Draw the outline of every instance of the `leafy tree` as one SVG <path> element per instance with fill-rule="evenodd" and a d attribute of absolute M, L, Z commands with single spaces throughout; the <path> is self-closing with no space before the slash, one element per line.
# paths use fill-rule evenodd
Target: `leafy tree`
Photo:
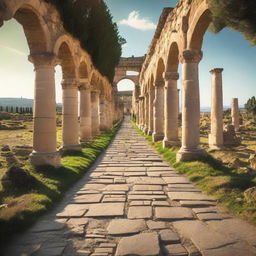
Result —
<path fill-rule="evenodd" d="M 105 0 L 44 0 L 53 4 L 54 4 L 60 13 L 63 23 L 65 29 L 76 38 L 80 40 L 81 47 L 91 55 L 95 67 L 112 82 L 114 75 L 114 68 L 118 65 L 120 57 L 122 53 L 122 46 L 126 41 L 119 34 L 117 26 L 112 20 L 112 17 L 108 8 L 104 1 Z"/>
<path fill-rule="evenodd" d="M 216 33 L 222 30 L 226 26 L 242 33 L 248 41 L 250 41 L 251 45 L 256 45 L 256 0 L 209 0 L 209 7 L 212 13 L 212 23 L 209 28 L 210 32 Z"/>
<path fill-rule="evenodd" d="M 253 97 L 249 99 L 245 105 L 245 109 L 246 109 L 248 113 L 250 113 L 254 115 L 256 115 L 256 99 L 254 95 Z"/>

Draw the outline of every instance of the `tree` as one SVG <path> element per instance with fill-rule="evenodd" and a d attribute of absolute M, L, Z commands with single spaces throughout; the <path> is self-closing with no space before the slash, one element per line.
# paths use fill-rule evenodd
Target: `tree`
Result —
<path fill-rule="evenodd" d="M 245 109 L 246 109 L 248 113 L 250 113 L 254 115 L 256 115 L 256 99 L 254 95 L 253 97 L 249 99 L 245 105 Z"/>
<path fill-rule="evenodd" d="M 59 12 L 65 29 L 72 35 L 80 41 L 81 47 L 89 53 L 96 68 L 105 76 L 112 82 L 113 80 L 115 68 L 118 64 L 122 53 L 122 46 L 126 41 L 119 34 L 117 26 L 112 19 L 113 19 L 107 6 L 103 0 L 44 0 L 53 4 L 54 4 Z"/>
<path fill-rule="evenodd" d="M 241 32 L 245 37 L 253 46 L 256 45 L 256 0 L 209 0 L 209 7 L 211 11 L 212 15 L 212 22 L 209 28 L 210 32 L 217 33 L 225 27 L 228 27 L 237 31 Z"/>

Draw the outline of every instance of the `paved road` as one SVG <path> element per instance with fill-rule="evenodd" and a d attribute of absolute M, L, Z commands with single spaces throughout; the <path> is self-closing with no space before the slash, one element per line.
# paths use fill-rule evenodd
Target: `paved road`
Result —
<path fill-rule="evenodd" d="M 114 140 L 102 156 L 83 179 L 70 190 L 60 204 L 50 213 L 39 220 L 37 224 L 24 234 L 16 238 L 4 255 L 9 256 L 27 255 L 40 256 L 51 256 L 62 255 L 66 256 L 81 255 L 103 256 L 114 255 L 162 255 L 183 256 L 187 255 L 222 256 L 247 256 L 256 255 L 256 228 L 240 220 L 219 212 L 215 201 L 193 186 L 187 178 L 179 174 L 163 160 L 133 128 L 128 119 L 126 119 Z"/>

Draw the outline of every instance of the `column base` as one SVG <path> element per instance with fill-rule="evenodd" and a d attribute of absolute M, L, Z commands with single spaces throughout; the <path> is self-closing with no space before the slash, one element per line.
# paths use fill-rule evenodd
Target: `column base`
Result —
<path fill-rule="evenodd" d="M 161 133 L 157 133 L 153 132 L 152 136 L 153 142 L 156 142 L 164 139 L 164 134 Z"/>
<path fill-rule="evenodd" d="M 63 146 L 59 149 L 61 152 L 68 151 L 80 151 L 82 148 L 83 147 L 79 144 L 75 145 L 67 145 Z"/>
<path fill-rule="evenodd" d="M 223 144 L 220 144 L 216 143 L 216 137 L 211 134 L 209 134 L 208 139 L 209 146 L 209 150 L 222 150 L 224 149 Z"/>
<path fill-rule="evenodd" d="M 192 149 L 185 148 L 181 148 L 177 154 L 176 157 L 176 162 L 187 161 L 192 161 L 199 160 L 201 158 L 206 156 L 207 154 L 205 150 L 200 148 Z"/>
<path fill-rule="evenodd" d="M 220 151 L 224 150 L 224 146 L 222 145 L 209 145 L 209 151 Z"/>
<path fill-rule="evenodd" d="M 31 164 L 35 166 L 42 166 L 49 165 L 57 168 L 61 166 L 61 155 L 59 151 L 47 153 L 41 153 L 34 151 L 29 156 Z"/>
<path fill-rule="evenodd" d="M 180 140 L 176 139 L 178 140 L 169 140 L 166 138 L 164 138 L 163 143 L 163 148 L 169 148 L 175 146 L 180 146 L 181 144 Z"/>
<path fill-rule="evenodd" d="M 148 130 L 147 126 L 146 128 L 145 126 L 143 130 L 146 135 L 148 131 Z"/>
<path fill-rule="evenodd" d="M 148 130 L 147 135 L 151 136 L 153 133 L 151 130 Z"/>

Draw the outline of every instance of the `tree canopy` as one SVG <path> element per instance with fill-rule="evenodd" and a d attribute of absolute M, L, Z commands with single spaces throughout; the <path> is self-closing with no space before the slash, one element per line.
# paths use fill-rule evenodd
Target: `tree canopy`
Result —
<path fill-rule="evenodd" d="M 109 81 L 112 82 L 114 76 L 115 68 L 118 64 L 122 53 L 122 46 L 126 41 L 119 34 L 117 24 L 113 22 L 111 13 L 103 0 L 44 0 L 55 5 L 61 16 L 64 28 L 72 35 L 80 41 L 81 47 L 89 53 L 95 66 L 104 76 L 108 77 Z"/>
<path fill-rule="evenodd" d="M 256 99 L 254 95 L 253 97 L 249 99 L 245 105 L 245 107 L 248 113 L 250 113 L 254 115 L 256 115 Z"/>
<path fill-rule="evenodd" d="M 244 35 L 246 39 L 250 41 L 251 45 L 256 45 L 256 0 L 209 0 L 209 6 L 212 13 L 212 23 L 209 29 L 211 32 L 216 33 L 220 31 L 225 27 L 228 27 L 232 29 L 236 30 L 240 32 Z"/>

